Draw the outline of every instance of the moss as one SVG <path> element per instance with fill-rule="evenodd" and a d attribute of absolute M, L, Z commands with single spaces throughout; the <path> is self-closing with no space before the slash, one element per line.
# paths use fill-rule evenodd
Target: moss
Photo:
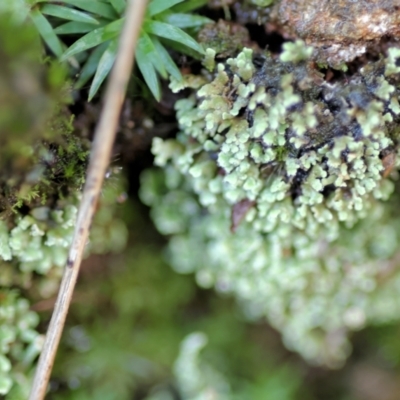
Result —
<path fill-rule="evenodd" d="M 246 28 L 241 25 L 230 22 L 220 20 L 216 23 L 208 24 L 202 28 L 198 35 L 198 41 L 201 43 L 206 43 L 208 47 L 213 49 L 217 55 L 218 58 L 231 56 L 235 56 L 245 46 L 250 46 L 250 37 Z"/>
<path fill-rule="evenodd" d="M 72 134 L 72 117 L 66 107 L 70 97 L 66 75 L 66 70 L 60 65 L 43 59 L 40 41 L 36 31 L 29 25 L 16 22 L 7 14 L 0 14 L 0 53 L 2 61 L 0 68 L 0 101 L 2 105 L 0 115 L 0 214 L 4 219 L 23 208 L 25 213 L 31 208 L 42 206 L 53 206 L 60 199 L 80 188 L 83 183 L 89 144 Z M 18 28 L 18 36 L 12 33 Z"/>

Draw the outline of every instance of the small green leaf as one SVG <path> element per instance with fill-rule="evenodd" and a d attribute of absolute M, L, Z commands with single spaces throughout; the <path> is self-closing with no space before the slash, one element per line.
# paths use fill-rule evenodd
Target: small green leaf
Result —
<path fill-rule="evenodd" d="M 167 72 L 162 62 L 162 60 L 159 56 L 155 47 L 152 41 L 149 36 L 144 31 L 140 36 L 138 41 L 137 46 L 140 50 L 153 65 L 163 78 L 167 79 Z"/>
<path fill-rule="evenodd" d="M 89 32 L 93 30 L 93 24 L 89 24 L 84 22 L 80 22 L 73 21 L 60 25 L 54 29 L 54 31 L 57 35 L 70 34 L 85 33 Z M 100 22 L 99 23 L 100 27 L 104 25 L 104 23 Z"/>
<path fill-rule="evenodd" d="M 94 47 L 106 41 L 114 38 L 118 35 L 122 28 L 123 22 L 123 17 L 103 27 L 95 29 L 82 37 L 70 46 L 62 56 L 60 60 L 65 60 L 69 58 L 73 55 Z"/>
<path fill-rule="evenodd" d="M 158 40 L 156 37 L 151 36 L 151 39 L 165 68 L 169 74 L 175 78 L 175 79 L 179 80 L 183 79 L 179 69 L 165 48 Z"/>
<path fill-rule="evenodd" d="M 196 51 L 201 54 L 205 53 L 204 52 L 203 48 L 191 37 L 181 29 L 163 22 L 156 21 L 152 21 L 146 20 L 143 25 L 143 29 L 148 33 L 151 33 L 157 36 L 165 38 L 174 41 L 178 42 Z"/>
<path fill-rule="evenodd" d="M 146 14 L 150 17 L 158 14 L 164 11 L 169 9 L 175 5 L 182 2 L 184 0 L 151 0 L 147 8 Z"/>
<path fill-rule="evenodd" d="M 182 13 L 187 13 L 193 10 L 201 7 L 206 5 L 208 2 L 208 0 L 188 0 L 181 3 L 179 4 L 173 8 L 173 12 Z"/>
<path fill-rule="evenodd" d="M 118 16 L 112 6 L 108 4 L 93 0 L 63 0 L 63 3 L 71 4 L 72 5 L 83 10 L 88 11 L 94 14 L 94 15 L 98 15 L 106 18 L 110 20 L 115 20 Z"/>
<path fill-rule="evenodd" d="M 52 27 L 48 21 L 38 9 L 33 9 L 30 14 L 30 16 L 39 33 L 44 41 L 54 54 L 58 57 L 62 56 L 63 51 L 63 47 L 61 42 L 55 33 Z"/>
<path fill-rule="evenodd" d="M 118 48 L 118 41 L 114 38 L 109 44 L 107 48 L 102 55 L 99 61 L 96 72 L 91 85 L 88 98 L 88 101 L 91 101 L 106 77 L 109 73 L 114 63 L 116 56 Z"/>
<path fill-rule="evenodd" d="M 122 14 L 125 10 L 126 6 L 126 0 L 110 0 L 110 2 L 113 7 L 117 12 L 118 14 Z"/>
<path fill-rule="evenodd" d="M 163 22 L 170 24 L 179 28 L 183 28 L 200 27 L 205 24 L 213 22 L 211 19 L 202 16 L 180 13 L 176 13 L 174 14 L 167 14 L 161 18 Z"/>
<path fill-rule="evenodd" d="M 109 42 L 105 42 L 100 45 L 91 53 L 86 62 L 82 68 L 78 79 L 75 85 L 76 88 L 80 88 L 84 86 L 89 79 L 95 74 L 97 67 L 102 56 L 109 44 Z"/>
<path fill-rule="evenodd" d="M 43 14 L 51 15 L 63 19 L 80 22 L 86 22 L 86 23 L 98 25 L 98 21 L 94 18 L 88 14 L 78 10 L 68 7 L 50 4 L 46 4 L 40 9 Z"/>
<path fill-rule="evenodd" d="M 156 100 L 160 102 L 161 96 L 161 91 L 159 82 L 156 71 L 151 61 L 147 58 L 146 54 L 143 53 L 139 47 L 137 47 L 136 52 L 136 59 L 138 67 L 141 72 L 146 83 Z"/>
<path fill-rule="evenodd" d="M 163 38 L 160 40 L 164 46 L 165 46 L 170 49 L 175 50 L 176 52 L 188 55 L 193 58 L 197 59 L 201 59 L 201 55 L 199 58 L 199 53 L 190 48 L 187 47 L 177 42 Z"/>

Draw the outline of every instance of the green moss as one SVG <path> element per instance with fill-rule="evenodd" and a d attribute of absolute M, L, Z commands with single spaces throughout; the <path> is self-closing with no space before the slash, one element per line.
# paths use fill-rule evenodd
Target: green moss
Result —
<path fill-rule="evenodd" d="M 250 37 L 247 29 L 243 26 L 222 20 L 217 21 L 219 22 L 208 24 L 202 28 L 198 35 L 199 42 L 204 44 L 215 52 L 218 58 L 237 55 L 244 46 L 250 43 Z"/>
<path fill-rule="evenodd" d="M 83 182 L 88 152 L 88 143 L 73 134 L 72 117 L 66 107 L 70 97 L 65 70 L 61 65 L 42 59 L 42 50 L 39 38 L 34 28 L 27 24 L 18 23 L 7 14 L 0 14 L 0 53 L 2 61 L 0 68 L 0 101 L 2 105 L 0 115 L 0 216 L 6 218 L 22 208 L 34 208 L 40 206 L 52 206 L 60 199 L 80 188 Z M 14 34 L 18 29 L 18 35 Z"/>

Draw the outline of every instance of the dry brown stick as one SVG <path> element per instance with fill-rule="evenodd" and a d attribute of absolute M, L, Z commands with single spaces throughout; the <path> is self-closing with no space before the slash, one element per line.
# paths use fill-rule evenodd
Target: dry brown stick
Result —
<path fill-rule="evenodd" d="M 97 126 L 88 168 L 87 177 L 79 210 L 73 238 L 68 257 L 58 296 L 38 364 L 30 394 L 29 400 L 42 400 L 45 396 L 51 372 L 76 282 L 84 248 L 87 240 L 90 226 L 95 210 L 95 208 L 111 153 L 121 109 L 132 68 L 134 53 L 146 7 L 148 0 L 131 0 L 128 5 L 125 23 L 120 38 L 119 48 L 114 67 L 111 73 L 104 99 L 104 106 Z"/>

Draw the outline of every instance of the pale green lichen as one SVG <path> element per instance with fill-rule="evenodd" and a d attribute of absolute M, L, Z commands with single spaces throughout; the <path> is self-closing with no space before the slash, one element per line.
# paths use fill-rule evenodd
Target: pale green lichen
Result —
<path fill-rule="evenodd" d="M 10 398 L 27 398 L 29 387 L 25 375 L 30 376 L 32 362 L 39 353 L 42 346 L 43 338 L 35 329 L 39 321 L 38 315 L 29 310 L 29 304 L 27 300 L 20 297 L 16 290 L 10 291 L 0 290 L 0 395 L 4 395 L 9 394 Z"/>
<path fill-rule="evenodd" d="M 0 257 L 5 261 L 13 260 L 17 262 L 22 271 L 26 271 L 35 272 L 43 274 L 47 272 L 54 266 L 62 267 L 66 261 L 68 247 L 71 241 L 77 209 L 72 205 L 67 205 L 64 209 L 56 210 L 45 209 L 41 210 L 35 209 L 31 211 L 35 214 L 42 210 L 45 218 L 41 219 L 35 218 L 31 215 L 18 218 L 15 227 L 11 229 L 8 235 L 3 234 L 1 247 L 6 250 L 1 253 Z M 3 233 L 5 230 L 5 223 L 1 221 Z"/>
<path fill-rule="evenodd" d="M 388 54 L 387 61 L 385 71 L 385 76 L 389 76 L 400 73 L 400 68 L 399 64 L 400 56 L 400 49 L 398 48 L 391 48 L 388 50 Z"/>
<path fill-rule="evenodd" d="M 30 274 L 33 272 L 44 275 L 49 273 L 53 269 L 60 270 L 66 264 L 67 254 L 71 242 L 76 223 L 78 196 L 70 196 L 69 198 L 59 202 L 54 208 L 44 207 L 33 208 L 28 215 L 23 216 L 18 214 L 14 216 L 13 226 L 9 227 L 10 222 L 0 221 L 0 264 L 6 269 L 7 262 L 15 265 L 21 272 Z M 123 192 L 123 180 L 114 176 L 111 183 L 106 183 L 101 196 L 99 209 L 95 217 L 89 244 L 86 250 L 87 254 L 91 252 L 98 253 L 116 252 L 124 248 L 127 238 L 127 230 L 123 221 L 115 217 L 115 207 L 118 198 Z M 7 286 L 9 281 L 8 273 L 0 274 L 0 285 Z M 46 297 L 54 293 L 43 293 L 41 294 Z"/>
<path fill-rule="evenodd" d="M 305 46 L 303 40 L 298 40 L 292 43 L 291 42 L 287 42 L 283 44 L 283 51 L 279 57 L 282 62 L 298 62 L 306 60 L 310 58 L 313 52 L 313 48 Z"/>
<path fill-rule="evenodd" d="M 268 55 L 254 55 L 248 48 L 236 57 L 216 65 L 214 75 L 204 74 L 210 80 L 188 99 L 179 100 L 175 106 L 181 131 L 176 139 L 156 140 L 153 149 L 156 165 L 164 168 L 163 172 L 147 172 L 143 175 L 142 200 L 152 206 L 152 214 L 160 232 L 172 236 L 169 247 L 172 264 L 179 272 L 195 272 L 200 285 L 235 294 L 251 318 L 266 316 L 275 327 L 282 331 L 285 343 L 312 362 L 334 366 L 340 365 L 351 350 L 346 332 L 374 323 L 398 318 L 400 306 L 396 298 L 400 278 L 396 273 L 388 283 L 382 277 L 396 252 L 399 241 L 397 224 L 382 208 L 382 201 L 388 199 L 394 188 L 393 181 L 384 178 L 400 161 L 397 153 L 399 116 L 398 99 L 400 93 L 395 72 L 383 78 L 382 73 L 392 62 L 391 57 L 369 64 L 346 81 L 329 84 L 307 59 L 312 52 L 300 42 L 296 42 L 277 60 Z M 385 160 L 389 153 L 393 161 L 390 167 Z"/>
<path fill-rule="evenodd" d="M 289 224 L 302 229 L 323 224 L 334 234 L 340 220 L 350 225 L 365 216 L 375 199 L 388 198 L 393 188 L 391 182 L 382 179 L 383 166 L 381 160 L 383 152 L 397 144 L 397 138 L 389 135 L 398 116 L 396 107 L 391 107 L 389 113 L 383 110 L 392 104 L 396 104 L 398 94 L 394 87 L 381 76 L 375 76 L 369 71 L 368 77 L 357 77 L 345 87 L 321 84 L 321 76 L 304 62 L 297 64 L 277 62 L 268 57 L 257 72 L 252 61 L 252 51 L 246 48 L 238 57 L 218 66 L 214 79 L 197 91 L 198 100 L 192 98 L 181 100 L 176 105 L 179 122 L 183 133 L 175 140 L 164 141 L 157 139 L 153 146 L 156 165 L 164 166 L 170 158 L 182 173 L 189 173 L 193 178 L 195 191 L 206 201 L 205 206 L 209 206 L 219 193 L 231 205 L 245 199 L 257 202 L 256 229 L 267 233 Z M 360 78 L 368 79 L 371 90 L 355 85 Z M 274 210 L 284 202 L 287 212 L 275 216 Z M 210 161 L 210 153 L 217 157 L 217 163 Z M 195 138 L 195 142 L 187 144 L 187 137 Z"/>
<path fill-rule="evenodd" d="M 273 231 L 267 235 L 254 230 L 254 208 L 248 212 L 234 234 L 230 232 L 231 212 L 224 202 L 219 200 L 205 210 L 191 190 L 191 178 L 176 177 L 176 170 L 169 166 L 163 171 L 146 173 L 143 177 L 142 199 L 153 205 L 152 214 L 159 230 L 165 234 L 173 235 L 169 245 L 169 257 L 174 268 L 181 273 L 195 273 L 199 285 L 205 287 L 215 286 L 219 292 L 235 294 L 250 320 L 266 316 L 272 325 L 281 331 L 286 345 L 291 349 L 298 351 L 311 362 L 335 367 L 340 366 L 350 352 L 350 344 L 347 337 L 348 332 L 359 329 L 371 323 L 381 323 L 398 319 L 400 304 L 396 295 L 400 287 L 400 276 L 397 271 L 398 248 L 400 241 L 399 220 L 386 215 L 382 205 L 375 205 L 373 212 L 351 229 L 341 226 L 336 241 L 323 234 L 317 239 L 308 237 L 302 230 L 290 230 L 290 234 L 283 237 Z M 278 212 L 285 213 L 285 208 L 281 207 Z"/>
<path fill-rule="evenodd" d="M 30 386 L 29 373 L 34 360 L 41 349 L 42 337 L 34 329 L 38 321 L 38 315 L 30 311 L 28 301 L 20 297 L 11 288 L 20 287 L 26 290 L 34 288 L 41 298 L 48 298 L 57 292 L 75 227 L 78 196 L 71 196 L 57 204 L 54 208 L 43 207 L 33 208 L 28 215 L 14 215 L 14 226 L 9 226 L 11 222 L 0 221 L 0 285 L 3 289 L 0 293 L 0 394 L 8 394 L 6 398 L 12 399 L 16 391 L 23 393 L 19 398 L 26 398 Z M 121 196 L 125 196 L 123 191 L 124 181 L 114 173 L 110 181 L 106 183 L 99 201 L 99 207 L 94 220 L 89 242 L 85 250 L 86 256 L 93 253 L 102 254 L 121 251 L 125 247 L 128 233 L 124 222 L 116 216 L 116 207 Z M 11 367 L 3 379 L 1 368 L 3 364 Z M 3 321 L 3 315 L 9 319 Z M 27 323 L 32 320 L 31 326 Z"/>
<path fill-rule="evenodd" d="M 200 332 L 195 332 L 187 336 L 181 344 L 179 356 L 175 363 L 175 374 L 178 386 L 183 399 L 192 400 L 203 400 L 207 399 L 224 400 L 230 400 L 232 394 L 229 386 L 224 377 L 213 368 L 201 360 L 199 354 L 207 343 L 207 336 Z"/>

